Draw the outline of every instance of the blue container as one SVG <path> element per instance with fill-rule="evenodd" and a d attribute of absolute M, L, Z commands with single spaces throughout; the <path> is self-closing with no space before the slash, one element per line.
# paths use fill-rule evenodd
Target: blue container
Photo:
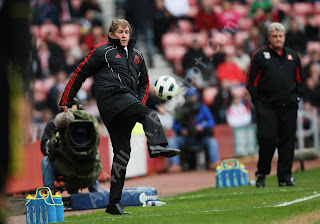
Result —
<path fill-rule="evenodd" d="M 55 223 L 56 221 L 56 212 L 55 205 L 50 189 L 46 187 L 41 187 L 37 189 L 36 194 L 34 201 L 36 214 L 36 223 Z M 41 190 L 46 192 L 45 194 L 41 194 Z"/>
<path fill-rule="evenodd" d="M 43 223 L 42 215 L 41 210 L 41 203 L 44 204 L 44 200 L 40 198 L 40 199 L 35 198 L 31 201 L 33 201 L 34 210 L 35 222 L 36 224 Z"/>
<path fill-rule="evenodd" d="M 225 160 L 217 167 L 216 172 L 216 179 L 217 187 L 221 188 L 226 187 L 234 187 L 246 185 L 248 184 L 248 171 L 246 170 L 244 165 L 239 163 L 239 161 L 235 159 L 228 159 L 226 160 Z"/>
<path fill-rule="evenodd" d="M 29 194 L 26 198 L 25 210 L 26 216 L 26 224 L 35 224 L 34 209 L 33 203 L 34 204 L 32 199 L 34 198 L 30 195 Z"/>
<path fill-rule="evenodd" d="M 57 192 L 53 197 L 54 203 L 55 201 L 56 213 L 56 221 L 59 222 L 64 222 L 64 207 L 61 195 L 60 196 Z"/>

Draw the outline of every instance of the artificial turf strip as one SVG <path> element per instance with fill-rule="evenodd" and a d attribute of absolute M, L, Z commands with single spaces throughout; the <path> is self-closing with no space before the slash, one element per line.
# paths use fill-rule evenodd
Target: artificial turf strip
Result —
<path fill-rule="evenodd" d="M 320 213 L 320 168 L 317 168 L 295 173 L 297 187 L 278 187 L 276 176 L 266 177 L 266 188 L 257 188 L 254 186 L 246 186 L 227 188 L 218 188 L 214 187 L 184 194 L 177 195 L 173 197 L 160 198 L 160 200 L 166 202 L 166 206 L 150 207 L 144 207 L 140 206 L 132 207 L 124 207 L 125 211 L 129 211 L 133 213 L 132 215 L 118 216 L 109 215 L 103 211 L 94 212 L 77 216 L 69 216 L 64 218 L 66 223 L 86 224 L 107 223 L 126 223 L 124 224 L 150 223 L 154 224 L 161 223 L 175 223 L 179 224 L 196 223 L 224 223 L 231 224 L 248 223 L 252 224 L 269 223 L 276 223 L 291 219 L 296 216 L 313 213 Z M 314 222 L 319 224 L 319 221 Z"/>

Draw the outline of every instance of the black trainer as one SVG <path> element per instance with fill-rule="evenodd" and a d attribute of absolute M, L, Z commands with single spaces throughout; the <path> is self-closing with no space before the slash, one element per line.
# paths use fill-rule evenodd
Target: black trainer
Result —
<path fill-rule="evenodd" d="M 121 203 L 111 204 L 109 203 L 106 208 L 106 211 L 104 212 L 114 215 L 122 215 L 133 214 L 130 212 L 126 212 L 124 211 L 122 206 Z"/>
<path fill-rule="evenodd" d="M 265 186 L 265 176 L 257 176 L 256 187 L 259 188 L 264 188 Z"/>
<path fill-rule="evenodd" d="M 155 158 L 160 156 L 169 157 L 173 157 L 181 153 L 181 150 L 178 149 L 166 148 L 159 145 L 154 145 L 156 146 L 149 146 L 149 154 L 151 158 Z"/>
<path fill-rule="evenodd" d="M 296 183 L 295 183 L 289 179 L 289 180 L 284 179 L 280 179 L 279 181 L 278 179 L 278 183 L 280 187 L 285 186 L 296 186 Z"/>

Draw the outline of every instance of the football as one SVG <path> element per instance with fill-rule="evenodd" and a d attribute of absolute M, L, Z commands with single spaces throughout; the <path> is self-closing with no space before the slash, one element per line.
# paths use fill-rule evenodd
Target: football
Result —
<path fill-rule="evenodd" d="M 160 76 L 156 81 L 154 85 L 154 90 L 157 97 L 163 100 L 170 100 L 178 94 L 178 89 L 179 89 L 178 85 L 176 81 L 173 77 L 167 76 Z"/>

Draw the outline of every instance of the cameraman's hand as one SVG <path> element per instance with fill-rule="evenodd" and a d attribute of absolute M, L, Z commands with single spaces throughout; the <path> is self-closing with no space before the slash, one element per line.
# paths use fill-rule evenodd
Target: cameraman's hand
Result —
<path fill-rule="evenodd" d="M 68 113 L 70 110 L 71 109 L 66 106 L 61 106 L 61 107 L 64 111 L 64 112 Z"/>
<path fill-rule="evenodd" d="M 196 131 L 199 132 L 203 131 L 203 129 L 200 125 L 196 125 L 195 128 Z"/>
<path fill-rule="evenodd" d="M 187 136 L 188 134 L 188 130 L 185 128 L 183 128 L 181 132 L 181 133 L 183 136 Z"/>

